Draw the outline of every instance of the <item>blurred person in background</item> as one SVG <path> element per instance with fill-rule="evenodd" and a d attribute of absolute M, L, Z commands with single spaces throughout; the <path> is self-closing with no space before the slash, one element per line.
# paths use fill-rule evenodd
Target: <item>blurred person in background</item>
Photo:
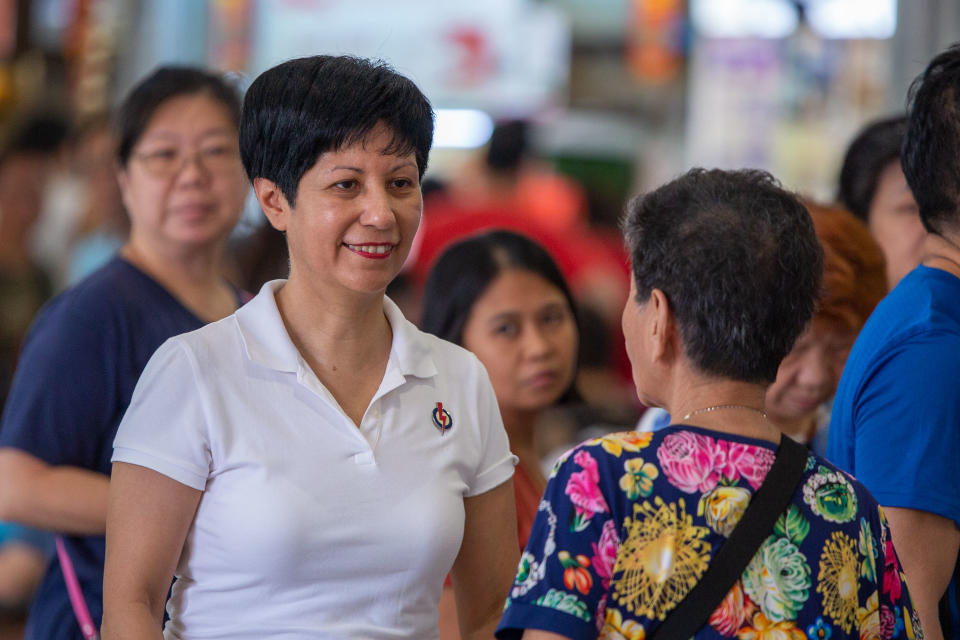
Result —
<path fill-rule="evenodd" d="M 446 185 L 443 196 L 465 209 L 477 211 L 496 211 L 507 212 L 532 221 L 556 234 L 564 234 L 577 227 L 585 218 L 586 199 L 582 189 L 577 183 L 554 171 L 547 165 L 535 159 L 531 152 L 531 123 L 525 120 L 507 120 L 496 123 L 484 153 L 475 155 L 463 164 Z"/>
<path fill-rule="evenodd" d="M 892 289 L 908 273 L 920 263 L 926 234 L 917 209 L 917 204 L 901 168 L 900 153 L 907 124 L 905 115 L 874 121 L 859 132 L 847 149 L 840 172 L 838 201 L 848 210 L 867 224 L 872 234 L 882 249 L 886 263 L 888 288 Z"/>
<path fill-rule="evenodd" d="M 619 315 L 629 287 L 626 255 L 619 237 L 590 224 L 584 191 L 579 184 L 551 169 L 534 157 L 531 147 L 531 122 L 512 120 L 498 123 L 487 146 L 463 166 L 444 188 L 425 199 L 423 224 L 418 234 L 418 245 L 409 270 L 413 283 L 422 284 L 436 257 L 446 248 L 463 237 L 489 229 L 509 229 L 529 237 L 545 248 L 557 263 L 569 286 L 583 315 L 599 320 L 594 325 L 607 352 L 599 356 L 592 353 L 591 358 L 601 366 L 583 368 L 584 383 L 577 385 L 589 405 L 606 407 L 619 419 L 624 415 L 630 421 L 638 412 L 629 378 L 629 369 L 618 324 Z"/>
<path fill-rule="evenodd" d="M 862 330 L 852 350 L 838 388 L 830 426 L 828 456 L 864 483 L 883 505 L 927 638 L 960 638 L 960 595 L 958 591 L 960 536 L 960 373 L 960 153 L 960 43 L 935 57 L 910 87 L 907 125 L 901 156 L 903 172 L 916 200 L 924 230 L 920 265 L 907 274 L 878 306 Z"/>
<path fill-rule="evenodd" d="M 4 148 L 0 153 L 0 412 L 4 406 L 23 339 L 36 313 L 53 293 L 51 277 L 34 259 L 30 251 L 32 237 L 43 206 L 52 171 L 67 134 L 67 123 L 60 117 L 41 115 L 15 121 Z M 26 610 L 49 560 L 53 543 L 51 534 L 12 523 L 0 523 L 0 611 L 6 624 L 19 634 Z"/>
<path fill-rule="evenodd" d="M 512 449 L 519 461 L 513 476 L 520 550 L 526 543 L 546 481 L 541 471 L 535 435 L 542 413 L 572 391 L 577 358 L 578 334 L 573 298 L 561 273 L 548 253 L 533 241 L 512 231 L 497 230 L 464 239 L 448 247 L 431 268 L 425 289 L 421 325 L 422 329 L 474 352 L 489 374 Z M 457 638 L 452 589 L 445 587 L 440 606 L 441 638 Z"/>
<path fill-rule="evenodd" d="M 810 217 L 802 203 L 763 171 L 694 170 L 630 202 L 623 225 L 633 270 L 631 297 L 624 307 L 622 323 L 638 395 L 645 405 L 664 408 L 679 419 L 658 433 L 621 433 L 586 441 L 560 461 L 548 485 L 498 630 L 497 638 L 640 639 L 653 636 L 714 563 L 788 441 L 762 410 L 766 387 L 774 381 L 780 363 L 813 314 L 821 283 L 822 255 Z M 819 456 L 801 451 L 801 479 L 789 492 L 789 504 L 742 572 L 719 582 L 727 594 L 701 626 L 696 638 L 913 638 L 916 620 L 880 508 L 864 487 Z"/>
<path fill-rule="evenodd" d="M 769 418 L 778 428 L 798 441 L 810 445 L 818 454 L 825 455 L 831 403 L 848 355 L 860 330 L 877 304 L 887 292 L 885 266 L 881 250 L 863 223 L 842 209 L 823 206 L 807 200 L 806 205 L 812 217 L 817 237 L 824 252 L 824 272 L 822 289 L 813 318 L 781 363 L 775 380 L 765 392 L 764 406 Z"/>
<path fill-rule="evenodd" d="M 52 294 L 51 276 L 36 263 L 31 253 L 31 240 L 43 206 L 45 194 L 55 160 L 67 135 L 66 121 L 52 116 L 34 116 L 15 123 L 6 143 L 0 150 L 0 302 L 0 411 L 4 406 L 23 338 L 35 314 Z"/>
<path fill-rule="evenodd" d="M 36 318 L 27 338 L 0 427 L 0 518 L 65 534 L 66 558 L 73 567 L 86 605 L 96 625 L 100 625 L 106 518 L 112 440 L 139 376 L 151 355 L 166 339 L 232 313 L 241 302 L 241 293 L 221 278 L 221 266 L 226 239 L 239 218 L 247 187 L 238 151 L 239 96 L 220 76 L 193 68 L 170 67 L 157 70 L 132 90 L 118 112 L 117 176 L 130 223 L 130 236 L 118 255 L 86 279 L 52 300 Z M 68 595 L 62 562 L 55 556 L 34 599 L 26 631 L 27 640 L 70 640 L 82 637 Z"/>
<path fill-rule="evenodd" d="M 74 285 L 104 264 L 122 247 L 129 233 L 129 220 L 124 209 L 120 190 L 115 171 L 116 138 L 107 116 L 93 118 L 80 124 L 74 136 L 71 163 L 73 172 L 81 184 L 77 225 L 69 244 L 66 257 L 65 274 L 67 285 Z"/>
<path fill-rule="evenodd" d="M 824 252 L 823 284 L 814 316 L 779 366 L 776 378 L 764 393 L 764 408 L 769 418 L 779 429 L 799 442 L 807 444 L 818 454 L 825 455 L 830 414 L 830 402 L 836 390 L 846 359 L 860 329 L 887 290 L 885 268 L 882 252 L 864 224 L 844 210 L 806 201 L 806 206 L 811 215 L 817 237 Z M 665 410 L 654 408 L 645 412 L 638 430 L 653 431 L 669 425 L 672 419 Z"/>
<path fill-rule="evenodd" d="M 438 254 L 457 239 L 484 229 L 503 228 L 515 230 L 534 239 L 553 255 L 577 297 L 593 306 L 607 318 L 615 318 L 625 297 L 628 281 L 622 247 L 599 233 L 589 225 L 585 195 L 581 186 L 532 157 L 529 122 L 513 120 L 498 123 L 486 148 L 462 166 L 444 188 L 425 201 L 425 218 L 412 271 L 423 278 Z"/>
<path fill-rule="evenodd" d="M 423 211 L 420 184 L 432 142 L 434 112 L 414 83 L 384 63 L 346 56 L 315 56 L 287 61 L 260 74 L 245 95 L 240 143 L 243 162 L 265 216 L 288 239 L 290 278 L 268 282 L 253 299 L 230 318 L 168 341 L 148 363 L 115 438 L 107 536 L 104 639 L 196 637 L 242 639 L 321 637 L 363 639 L 435 639 L 442 582 L 449 572 L 457 591 L 457 612 L 465 639 L 491 638 L 518 555 L 511 477 L 515 463 L 486 372 L 473 354 L 414 327 L 384 293 L 408 256 Z"/>

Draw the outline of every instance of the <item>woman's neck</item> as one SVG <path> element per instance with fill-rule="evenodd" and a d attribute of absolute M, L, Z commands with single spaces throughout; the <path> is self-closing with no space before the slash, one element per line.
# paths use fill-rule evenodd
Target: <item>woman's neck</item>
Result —
<path fill-rule="evenodd" d="M 346 368 L 358 371 L 372 365 L 380 369 L 379 363 L 388 357 L 392 340 L 392 331 L 383 309 L 383 292 L 366 295 L 330 296 L 312 286 L 307 286 L 299 279 L 292 276 L 276 294 L 277 305 L 291 339 L 311 366 Z"/>
<path fill-rule="evenodd" d="M 692 375 L 685 383 L 677 386 L 666 406 L 674 422 L 701 427 L 721 432 L 776 442 L 780 441 L 780 431 L 768 418 L 764 409 L 765 386 L 757 384 L 727 380 L 719 380 Z"/>
<path fill-rule="evenodd" d="M 223 278 L 222 263 L 224 248 L 222 243 L 189 250 L 164 250 L 141 241 L 134 235 L 120 250 L 122 256 L 156 281 L 203 321 L 212 321 L 224 317 L 236 310 L 236 299 L 232 289 Z"/>
<path fill-rule="evenodd" d="M 942 234 L 928 233 L 924 243 L 922 264 L 929 267 L 939 269 L 960 277 L 960 233 L 945 232 Z"/>

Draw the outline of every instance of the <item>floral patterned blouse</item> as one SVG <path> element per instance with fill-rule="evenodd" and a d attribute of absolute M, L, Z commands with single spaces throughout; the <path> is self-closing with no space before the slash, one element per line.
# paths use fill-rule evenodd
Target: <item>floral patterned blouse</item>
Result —
<path fill-rule="evenodd" d="M 655 433 L 621 433 L 588 441 L 563 456 L 553 470 L 497 633 L 498 638 L 519 638 L 525 628 L 548 630 L 573 639 L 644 640 L 696 584 L 737 523 L 776 457 L 776 444 L 687 426 L 672 426 Z M 922 635 L 881 508 L 861 484 L 819 456 L 810 455 L 805 472 L 792 501 L 733 588 L 695 637 L 752 640 L 815 640 L 912 638 Z"/>

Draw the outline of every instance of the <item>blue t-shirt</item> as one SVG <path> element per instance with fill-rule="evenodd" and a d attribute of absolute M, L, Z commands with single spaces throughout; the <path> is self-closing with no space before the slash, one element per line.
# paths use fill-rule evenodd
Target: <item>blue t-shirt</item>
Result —
<path fill-rule="evenodd" d="M 18 448 L 53 465 L 70 465 L 110 475 L 113 439 L 141 372 L 156 349 L 170 337 L 202 327 L 203 322 L 151 278 L 118 255 L 81 283 L 50 301 L 38 315 L 26 339 L 0 425 L 0 446 Z M 62 640 L 82 638 L 69 601 L 59 562 L 54 555 L 32 605 L 25 635 L 26 640 Z M 104 536 L 66 537 L 66 547 L 95 623 L 99 626 L 102 616 L 102 590 L 105 543 Z"/>
<path fill-rule="evenodd" d="M 877 307 L 859 335 L 846 364 L 835 399 L 829 435 L 828 458 L 862 482 L 882 505 L 928 511 L 960 523 L 960 278 L 942 270 L 920 266 L 906 276 Z M 956 637 L 960 632 L 957 610 L 957 575 L 948 589 L 950 615 L 940 611 L 946 637 Z"/>
<path fill-rule="evenodd" d="M 545 629 L 573 639 L 642 639 L 656 633 L 660 624 L 696 584 L 735 527 L 775 459 L 777 446 L 770 442 L 676 424 L 655 432 L 614 434 L 585 442 L 562 458 L 549 481 L 497 633 L 498 639 L 519 638 L 523 629 Z M 789 505 L 729 593 L 695 638 L 818 638 L 843 639 L 915 637 L 916 615 L 880 508 L 863 486 L 819 456 L 811 454 L 801 481 Z"/>

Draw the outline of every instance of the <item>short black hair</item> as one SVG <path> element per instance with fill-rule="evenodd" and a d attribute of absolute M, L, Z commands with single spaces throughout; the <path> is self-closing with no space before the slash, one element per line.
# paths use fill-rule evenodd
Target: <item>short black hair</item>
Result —
<path fill-rule="evenodd" d="M 906 115 L 900 115 L 871 122 L 858 133 L 847 148 L 840 171 L 838 201 L 848 210 L 864 222 L 869 222 L 869 213 L 879 181 L 879 176 L 890 164 L 895 162 L 899 165 L 901 148 L 907 125 Z"/>
<path fill-rule="evenodd" d="M 810 215 L 797 196 L 783 189 L 769 173 L 757 170 L 734 171 L 694 169 L 650 193 L 635 197 L 628 205 L 622 226 L 632 263 L 637 293 L 635 304 L 644 305 L 654 287 L 664 292 L 675 318 L 687 357 L 703 373 L 745 382 L 768 384 L 775 379 L 778 367 L 813 314 L 822 279 L 823 256 Z"/>
<path fill-rule="evenodd" d="M 549 253 L 537 243 L 526 236 L 508 230 L 493 230 L 466 238 L 448 247 L 431 267 L 425 286 L 421 319 L 422 330 L 462 346 L 464 327 L 475 303 L 502 271 L 513 268 L 529 271 L 547 280 L 562 292 L 576 318 L 576 308 L 574 299 L 562 274 Z"/>
<path fill-rule="evenodd" d="M 925 70 L 912 82 L 908 95 L 908 124 L 903 143 L 901 158 L 904 174 L 917 202 L 920 217 L 926 231 L 940 234 L 945 228 L 960 229 L 960 111 L 960 42 L 933 58 Z"/>
<path fill-rule="evenodd" d="M 267 178 L 278 186 L 292 207 L 295 203 L 300 178 L 315 164 L 322 153 L 342 148 L 363 140 L 379 123 L 385 124 L 394 137 L 384 153 L 403 155 L 414 152 L 421 179 L 426 168 L 433 135 L 434 117 L 429 101 L 411 80 L 399 74 L 383 61 L 372 61 L 356 57 L 320 55 L 290 60 L 263 72 L 248 89 L 244 102 L 240 130 L 240 151 L 244 167 L 251 181 L 259 177 Z"/>
<path fill-rule="evenodd" d="M 117 160 L 120 165 L 126 167 L 133 149 L 148 126 L 151 119 L 160 106 L 170 99 L 186 95 L 201 94 L 208 95 L 224 107 L 235 124 L 239 127 L 240 115 L 240 96 L 238 90 L 221 76 L 199 68 L 183 66 L 165 66 L 157 69 L 138 83 L 129 93 L 118 110 L 116 118 L 117 146 Z"/>

